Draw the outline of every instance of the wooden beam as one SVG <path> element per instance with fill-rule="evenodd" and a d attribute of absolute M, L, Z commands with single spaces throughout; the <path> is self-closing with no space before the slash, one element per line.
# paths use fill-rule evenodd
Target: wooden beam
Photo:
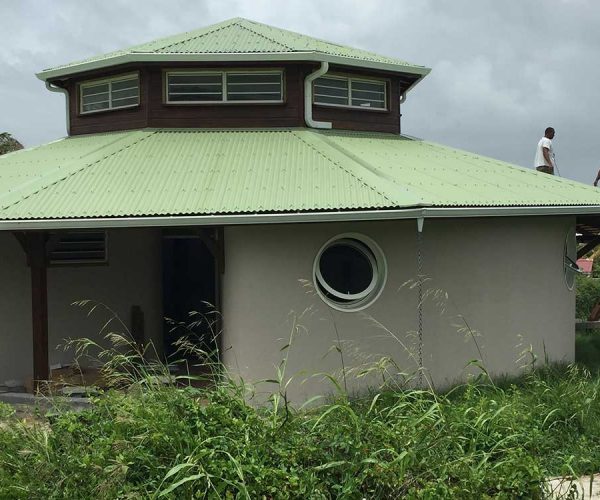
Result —
<path fill-rule="evenodd" d="M 593 250 L 596 246 L 600 245 L 600 236 L 597 236 L 591 240 L 577 250 L 577 259 L 581 258 Z"/>

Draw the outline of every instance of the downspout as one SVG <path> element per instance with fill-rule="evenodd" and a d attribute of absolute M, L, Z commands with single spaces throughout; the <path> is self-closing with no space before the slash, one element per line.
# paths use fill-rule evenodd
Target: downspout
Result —
<path fill-rule="evenodd" d="M 401 126 L 402 122 L 401 123 L 402 115 L 401 106 L 406 100 L 407 95 L 407 91 L 406 90 L 400 95 L 399 102 L 399 111 L 398 109 L 399 115 L 399 119 L 398 117 L 399 123 L 399 127 L 400 135 L 402 134 L 402 130 Z"/>
<path fill-rule="evenodd" d="M 327 122 L 317 121 L 313 119 L 313 99 L 312 88 L 313 90 L 312 82 L 316 79 L 327 73 L 329 66 L 328 62 L 322 60 L 320 68 L 306 76 L 304 84 L 304 97 L 305 101 L 304 112 L 306 125 L 311 128 L 324 129 L 332 129 L 332 122 Z"/>
<path fill-rule="evenodd" d="M 70 135 L 70 111 L 69 94 L 68 90 L 64 89 L 64 88 L 52 85 L 50 82 L 46 81 L 45 82 L 46 87 L 49 91 L 57 93 L 61 93 L 65 95 L 66 103 L 66 127 L 67 135 Z"/>

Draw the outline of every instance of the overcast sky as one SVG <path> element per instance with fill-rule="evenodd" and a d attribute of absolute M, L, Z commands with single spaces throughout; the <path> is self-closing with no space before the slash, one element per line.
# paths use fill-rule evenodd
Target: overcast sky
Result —
<path fill-rule="evenodd" d="M 359 0 L 335 1 L 311 0 L 0 0 L 0 131 L 8 131 L 29 147 L 65 136 L 64 96 L 48 92 L 33 74 L 45 68 L 200 27 L 239 16 L 432 67 L 433 72 L 410 93 L 403 108 L 402 128 L 404 133 L 531 167 L 536 145 L 547 125 L 555 126 L 557 133 L 554 143 L 560 175 L 590 183 L 600 167 L 600 157 L 597 153 L 600 79 L 600 2 L 593 0 Z"/>

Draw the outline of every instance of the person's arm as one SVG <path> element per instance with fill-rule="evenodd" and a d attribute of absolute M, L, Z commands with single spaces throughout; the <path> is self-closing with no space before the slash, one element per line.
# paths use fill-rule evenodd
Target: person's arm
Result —
<path fill-rule="evenodd" d="M 600 169 L 597 174 L 596 178 L 593 184 L 595 186 L 597 186 L 598 182 L 600 179 Z"/>
<path fill-rule="evenodd" d="M 554 168 L 554 164 L 550 157 L 550 155 L 549 148 L 545 147 L 543 147 L 543 155 L 547 163 L 547 165 L 551 167 L 552 168 Z"/>

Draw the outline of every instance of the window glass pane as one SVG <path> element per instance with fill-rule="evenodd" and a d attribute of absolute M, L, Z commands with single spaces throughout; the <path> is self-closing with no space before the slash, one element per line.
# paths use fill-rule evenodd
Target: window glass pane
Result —
<path fill-rule="evenodd" d="M 106 101 L 107 103 L 109 99 L 109 94 L 107 91 L 106 93 L 94 94 L 87 96 L 83 96 L 83 103 L 86 104 L 90 104 L 95 103 L 102 102 Z"/>
<path fill-rule="evenodd" d="M 385 82 L 370 82 L 358 80 L 352 80 L 351 89 L 351 100 L 352 106 L 375 108 L 381 109 L 385 109 L 386 105 L 385 98 Z"/>
<path fill-rule="evenodd" d="M 352 80 L 352 88 L 353 92 L 356 90 L 368 91 L 372 92 L 385 93 L 385 82 L 369 82 L 358 80 Z"/>
<path fill-rule="evenodd" d="M 348 105 L 348 80 L 344 80 L 329 78 L 319 78 L 315 80 L 314 89 L 314 101 L 317 103 L 343 105 Z"/>
<path fill-rule="evenodd" d="M 348 105 L 348 99 L 345 97 L 323 96 L 324 95 L 315 94 L 315 103 L 340 105 L 343 106 Z"/>
<path fill-rule="evenodd" d="M 132 88 L 134 89 L 119 90 L 111 94 L 112 107 L 127 106 L 138 103 L 138 88 Z"/>
<path fill-rule="evenodd" d="M 82 107 L 82 111 L 85 112 L 100 110 L 109 108 L 109 102 L 107 99 L 106 101 L 98 103 L 86 104 L 84 103 Z"/>
<path fill-rule="evenodd" d="M 101 93 L 108 93 L 109 89 L 109 85 L 108 83 L 104 83 L 104 84 L 89 86 L 82 86 L 81 89 L 82 96 L 88 96 Z"/>
<path fill-rule="evenodd" d="M 176 92 L 170 92 L 168 97 L 169 101 L 179 102 L 212 101 L 222 101 L 222 92 L 209 92 L 195 93 L 189 92 L 189 93 L 178 91 Z"/>
<path fill-rule="evenodd" d="M 169 85 L 182 84 L 197 84 L 195 85 L 217 84 L 220 86 L 222 82 L 222 78 L 221 74 L 169 74 L 168 79 Z"/>
<path fill-rule="evenodd" d="M 222 74 L 168 74 L 168 100 L 176 102 L 190 102 L 219 101 L 223 101 L 222 88 Z"/>
<path fill-rule="evenodd" d="M 321 256 L 319 266 L 321 274 L 325 282 L 334 290 L 343 294 L 359 294 L 368 288 L 372 281 L 374 270 L 369 259 L 366 254 L 367 250 L 361 251 L 358 246 L 349 245 L 341 242 L 338 244 L 334 244 L 325 250 Z"/>
<path fill-rule="evenodd" d="M 281 73 L 270 73 L 266 74 L 260 73 L 228 73 L 227 78 L 228 84 L 234 83 L 243 84 L 251 83 L 266 84 L 281 84 Z"/>
<path fill-rule="evenodd" d="M 280 101 L 282 97 L 282 88 L 281 73 L 273 74 L 251 73 L 227 73 L 227 99 L 231 101 Z"/>
<path fill-rule="evenodd" d="M 342 79 L 322 77 L 315 80 L 315 85 L 320 85 L 326 87 L 333 88 L 348 89 L 348 83 L 347 79 Z"/>
<path fill-rule="evenodd" d="M 137 77 L 134 78 L 125 80 L 121 80 L 110 83 L 113 91 L 128 89 L 133 88 L 137 90 L 138 86 L 138 81 Z"/>
<path fill-rule="evenodd" d="M 138 104 L 138 100 L 137 96 L 135 97 L 131 97 L 119 99 L 113 99 L 112 102 L 112 107 L 114 108 L 137 105 Z"/>

